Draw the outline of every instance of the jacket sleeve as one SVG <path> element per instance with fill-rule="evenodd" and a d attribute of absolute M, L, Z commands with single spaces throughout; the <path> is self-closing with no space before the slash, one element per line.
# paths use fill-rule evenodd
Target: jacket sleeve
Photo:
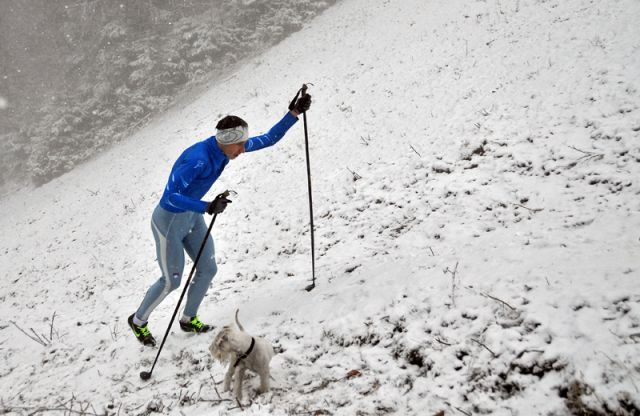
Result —
<path fill-rule="evenodd" d="M 284 117 L 265 134 L 250 138 L 245 144 L 245 152 L 250 152 L 262 149 L 273 145 L 279 141 L 292 126 L 299 120 L 289 112 L 287 112 Z"/>
<path fill-rule="evenodd" d="M 172 173 L 167 186 L 170 186 L 173 191 L 168 197 L 168 202 L 175 207 L 184 210 L 204 213 L 208 205 L 207 202 L 192 198 L 185 195 L 187 189 L 196 177 L 202 173 L 205 167 L 205 162 L 200 159 L 195 161 L 186 161 L 180 164 Z"/>
<path fill-rule="evenodd" d="M 196 212 L 205 214 L 208 204 L 207 202 L 191 198 L 178 193 L 170 194 L 168 198 L 171 205 L 183 210 Z"/>

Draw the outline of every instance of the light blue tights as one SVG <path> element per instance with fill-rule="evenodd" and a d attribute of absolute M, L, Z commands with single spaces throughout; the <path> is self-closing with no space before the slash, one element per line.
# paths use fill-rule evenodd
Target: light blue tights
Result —
<path fill-rule="evenodd" d="M 179 287 L 185 263 L 185 250 L 190 257 L 194 261 L 208 230 L 202 214 L 194 212 L 172 213 L 157 205 L 153 213 L 151 225 L 156 244 L 157 259 L 161 269 L 162 275 L 149 289 L 135 315 L 137 321 L 144 322 L 148 321 L 150 314 L 164 299 L 171 291 Z M 196 271 L 188 290 L 183 316 L 192 317 L 196 316 L 199 307 L 217 270 L 213 238 L 209 235 L 204 249 L 197 264 Z"/>

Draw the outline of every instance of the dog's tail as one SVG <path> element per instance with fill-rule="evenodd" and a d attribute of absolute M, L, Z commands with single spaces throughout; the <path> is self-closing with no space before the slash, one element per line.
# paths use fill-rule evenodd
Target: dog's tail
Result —
<path fill-rule="evenodd" d="M 238 327 L 241 331 L 244 331 L 244 329 L 240 323 L 238 318 L 239 310 L 238 308 L 235 313 L 235 321 Z"/>

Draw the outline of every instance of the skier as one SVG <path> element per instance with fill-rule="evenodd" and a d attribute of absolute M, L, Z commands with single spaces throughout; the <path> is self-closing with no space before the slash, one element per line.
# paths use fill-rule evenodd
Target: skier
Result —
<path fill-rule="evenodd" d="M 299 115 L 308 110 L 311 104 L 311 96 L 305 93 L 291 103 L 285 116 L 265 134 L 248 138 L 248 124 L 239 117 L 230 115 L 221 119 L 216 126 L 216 135 L 190 146 L 179 156 L 172 169 L 163 194 L 153 213 L 151 224 L 156 246 L 157 259 L 163 274 L 148 290 L 137 311 L 128 318 L 128 323 L 137 339 L 146 346 L 155 346 L 156 342 L 148 327 L 148 317 L 170 292 L 180 286 L 185 261 L 184 251 L 194 260 L 205 237 L 207 241 L 196 268 L 196 273 L 188 290 L 186 304 L 179 323 L 182 330 L 199 334 L 212 330 L 211 326 L 203 323 L 197 316 L 198 309 L 217 270 L 214 255 L 214 243 L 211 235 L 206 236 L 208 230 L 202 214 L 221 214 L 231 201 L 223 194 L 219 194 L 211 203 L 200 200 L 210 189 L 229 162 L 245 152 L 251 152 L 271 146 L 278 142 L 297 121 Z"/>

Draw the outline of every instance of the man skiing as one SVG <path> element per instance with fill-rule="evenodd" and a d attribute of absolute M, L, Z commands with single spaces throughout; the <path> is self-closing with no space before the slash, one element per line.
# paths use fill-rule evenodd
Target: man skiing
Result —
<path fill-rule="evenodd" d="M 262 149 L 276 144 L 296 122 L 299 115 L 308 110 L 311 104 L 311 96 L 305 93 L 290 103 L 289 112 L 265 134 L 248 138 L 248 124 L 238 116 L 227 116 L 221 119 L 216 126 L 216 135 L 190 146 L 179 156 L 172 169 L 163 194 L 153 213 L 151 224 L 156 246 L 157 259 L 163 274 L 148 290 L 137 311 L 128 318 L 128 323 L 137 339 L 144 345 L 155 346 L 156 342 L 147 325 L 150 314 L 171 291 L 179 287 L 185 263 L 184 250 L 194 262 L 202 241 L 207 240 L 198 262 L 193 280 L 188 290 L 186 304 L 180 322 L 180 328 L 186 332 L 203 333 L 211 330 L 211 326 L 201 322 L 197 315 L 197 311 L 217 270 L 214 254 L 214 242 L 207 228 L 202 214 L 218 214 L 223 212 L 230 201 L 225 194 L 219 194 L 211 203 L 201 200 L 221 174 L 228 163 L 243 153 Z"/>

